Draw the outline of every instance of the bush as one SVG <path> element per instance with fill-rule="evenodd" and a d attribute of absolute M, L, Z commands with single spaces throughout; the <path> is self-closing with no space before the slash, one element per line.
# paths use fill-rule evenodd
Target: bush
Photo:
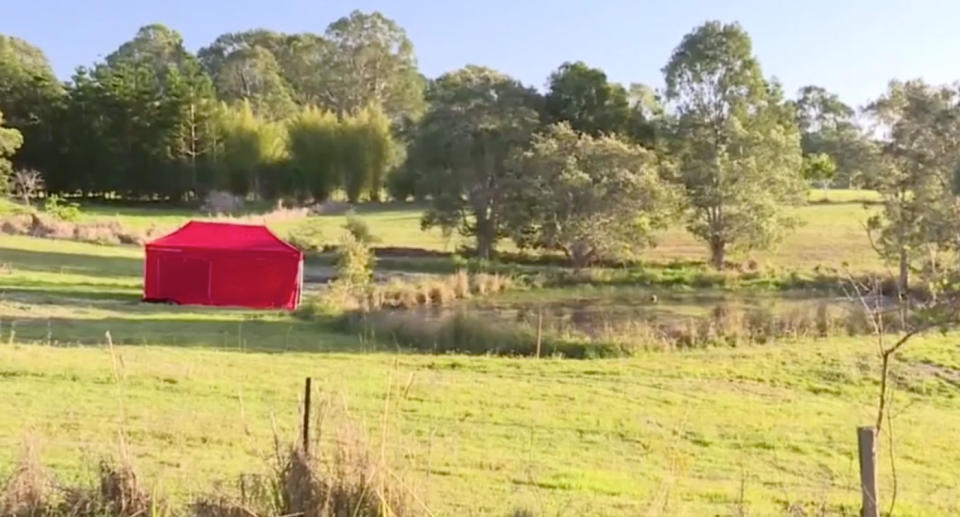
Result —
<path fill-rule="evenodd" d="M 356 238 L 353 234 L 348 232 L 344 234 L 338 247 L 336 264 L 337 274 L 337 281 L 353 288 L 364 288 L 371 283 L 374 264 L 374 255 L 366 242 Z"/>
<path fill-rule="evenodd" d="M 342 227 L 344 229 L 348 232 L 358 241 L 365 244 L 373 244 L 381 241 L 380 239 L 372 234 L 366 222 L 359 218 L 353 215 L 348 215 L 346 222 Z"/>
<path fill-rule="evenodd" d="M 80 212 L 79 206 L 77 203 L 66 201 L 57 194 L 52 194 L 45 199 L 43 211 L 48 214 L 57 219 L 70 222 L 75 221 L 79 218 Z"/>

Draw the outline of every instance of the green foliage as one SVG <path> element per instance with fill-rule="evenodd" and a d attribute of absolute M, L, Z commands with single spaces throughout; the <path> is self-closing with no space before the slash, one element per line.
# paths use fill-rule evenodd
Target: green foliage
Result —
<path fill-rule="evenodd" d="M 576 133 L 567 123 L 549 127 L 543 134 L 535 135 L 530 148 L 517 160 L 514 184 L 508 190 L 508 226 L 514 240 L 522 247 L 527 245 L 563 251 L 577 270 L 597 259 L 631 258 L 644 247 L 653 244 L 653 232 L 665 228 L 670 216 L 677 213 L 679 197 L 675 189 L 660 180 L 658 159 L 651 152 L 612 136 L 595 137 Z"/>
<path fill-rule="evenodd" d="M 504 202 L 508 175 L 507 161 L 511 154 L 523 148 L 538 125 L 539 98 L 535 92 L 509 77 L 488 68 L 469 66 L 460 70 L 443 75 L 432 85 L 428 93 L 430 108 L 422 120 L 407 157 L 406 173 L 415 174 L 418 195 L 431 197 L 431 207 L 423 221 L 425 228 L 436 225 L 448 229 L 459 228 L 462 234 L 476 237 L 477 253 L 483 258 L 491 259 L 497 240 L 504 235 Z"/>
<path fill-rule="evenodd" d="M 870 219 L 869 227 L 875 234 L 874 244 L 885 259 L 899 264 L 899 284 L 901 290 L 907 291 L 911 264 L 915 259 L 935 257 L 930 253 L 940 249 L 960 249 L 957 227 L 960 223 L 960 203 L 957 196 L 956 177 L 957 165 L 960 161 L 960 99 L 955 90 L 945 87 L 933 87 L 918 80 L 904 83 L 892 82 L 887 94 L 870 105 L 869 110 L 889 132 L 889 140 L 882 150 L 882 164 L 876 182 L 883 199 L 883 213 Z"/>
<path fill-rule="evenodd" d="M 24 142 L 13 161 L 16 168 L 30 168 L 46 170 L 53 166 L 57 157 L 54 127 L 64 95 L 64 90 L 54 74 L 43 51 L 18 38 L 0 35 L 0 110 L 7 119 L 6 124 L 21 133 Z"/>
<path fill-rule="evenodd" d="M 20 132 L 15 129 L 3 127 L 4 123 L 3 113 L 0 111 L 0 194 L 5 194 L 9 184 L 9 176 L 13 170 L 9 159 L 20 147 L 23 143 L 23 138 Z"/>
<path fill-rule="evenodd" d="M 80 209 L 79 204 L 64 199 L 56 194 L 51 194 L 45 198 L 44 202 L 43 211 L 48 214 L 60 220 L 67 221 L 76 221 L 80 216 Z"/>
<path fill-rule="evenodd" d="M 63 108 L 57 112 L 57 119 L 47 131 L 56 138 L 55 163 L 43 169 L 49 191 L 60 192 L 98 194 L 113 192 L 133 197 L 156 196 L 177 199 L 210 187 L 217 143 L 214 92 L 211 82 L 194 58 L 183 47 L 178 34 L 161 26 L 149 26 L 141 30 L 135 38 L 110 55 L 108 62 L 95 65 L 92 69 L 79 68 L 69 86 Z M 76 163 L 88 164 L 78 170 Z"/>
<path fill-rule="evenodd" d="M 823 153 L 804 155 L 802 165 L 802 173 L 804 178 L 811 182 L 820 183 L 825 188 L 833 178 L 836 172 L 836 165 L 830 155 Z"/>
<path fill-rule="evenodd" d="M 390 119 L 416 118 L 422 113 L 424 106 L 424 81 L 418 71 L 412 45 L 405 30 L 379 12 L 365 13 L 355 10 L 348 16 L 338 19 L 327 27 L 325 37 L 329 43 L 323 62 L 324 79 L 322 96 L 340 113 L 354 113 L 369 106 L 381 106 Z"/>
<path fill-rule="evenodd" d="M 342 150 L 342 167 L 345 175 L 344 184 L 348 199 L 355 204 L 363 194 L 367 194 L 370 199 L 378 201 L 385 184 L 387 172 L 395 163 L 398 155 L 397 146 L 391 134 L 390 123 L 384 111 L 373 105 L 365 107 L 342 120 L 340 131 L 340 146 Z"/>
<path fill-rule="evenodd" d="M 344 188 L 350 203 L 359 202 L 364 194 L 371 199 L 378 200 L 388 170 L 396 160 L 396 145 L 391 134 L 389 122 L 381 110 L 374 107 L 366 107 L 354 114 L 339 118 L 334 113 L 309 106 L 303 110 L 288 123 L 290 162 L 300 181 L 316 200 L 326 200 L 336 188 Z"/>
<path fill-rule="evenodd" d="M 549 123 L 567 122 L 573 130 L 596 136 L 602 134 L 625 133 L 631 113 L 626 91 L 621 85 L 608 82 L 606 75 L 602 70 L 588 67 L 585 63 L 579 61 L 574 63 L 567 62 L 560 66 L 549 78 L 549 90 L 545 96 L 544 111 Z"/>
<path fill-rule="evenodd" d="M 826 179 L 837 185 L 849 188 L 853 185 L 873 186 L 876 179 L 878 152 L 876 145 L 865 136 L 856 121 L 854 110 L 842 102 L 836 95 L 816 86 L 806 86 L 800 89 L 798 98 L 794 103 L 797 123 L 801 133 L 801 145 L 805 156 L 810 155 L 824 154 L 830 157 L 835 165 L 835 173 Z"/>
<path fill-rule="evenodd" d="M 752 52 L 750 38 L 739 25 L 708 22 L 684 37 L 664 69 L 667 87 L 666 93 L 676 115 L 672 150 L 679 162 L 679 179 L 685 187 L 690 204 L 688 229 L 709 245 L 712 265 L 722 268 L 728 248 L 749 249 L 764 248 L 779 240 L 794 222 L 784 214 L 783 206 L 800 202 L 804 188 L 800 174 L 801 160 L 800 139 L 791 109 L 784 103 L 778 86 L 767 83 Z"/>
<path fill-rule="evenodd" d="M 358 239 L 350 232 L 344 232 L 337 250 L 337 260 L 336 264 L 337 274 L 337 281 L 353 290 L 363 290 L 370 285 L 375 261 L 372 251 L 368 244 Z"/>
<path fill-rule="evenodd" d="M 328 26 L 323 36 L 309 33 L 286 34 L 260 29 L 221 35 L 210 45 L 200 50 L 198 56 L 204 67 L 215 80 L 221 98 L 229 101 L 245 99 L 250 101 L 258 115 L 271 119 L 281 119 L 296 111 L 297 106 L 316 106 L 342 116 L 354 113 L 370 105 L 382 106 L 390 119 L 416 118 L 424 109 L 423 92 L 424 82 L 418 71 L 412 45 L 404 30 L 393 21 L 378 12 L 366 13 L 355 11 L 348 16 L 336 20 Z"/>
<path fill-rule="evenodd" d="M 351 214 L 347 218 L 342 228 L 349 233 L 358 241 L 365 244 L 372 244 L 380 242 L 380 238 L 372 234 L 367 223 L 363 220 Z"/>
<path fill-rule="evenodd" d="M 333 191 L 341 186 L 342 154 L 340 123 L 334 113 L 307 106 L 288 122 L 290 164 L 301 183 L 314 199 L 322 201 L 327 199 Z"/>
<path fill-rule="evenodd" d="M 227 185 L 234 194 L 262 194 L 266 191 L 276 192 L 287 182 L 280 167 L 275 167 L 287 157 L 287 132 L 283 124 L 262 119 L 255 114 L 249 102 L 243 101 L 236 105 L 222 107 L 219 121 L 223 144 L 223 159 L 220 164 L 221 172 L 221 183 Z"/>

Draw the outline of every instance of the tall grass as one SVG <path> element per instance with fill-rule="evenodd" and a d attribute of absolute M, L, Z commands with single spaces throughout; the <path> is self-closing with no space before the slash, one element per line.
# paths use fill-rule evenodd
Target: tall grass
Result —
<path fill-rule="evenodd" d="M 99 462 L 95 483 L 89 485 L 66 485 L 60 483 L 45 471 L 33 447 L 26 448 L 15 470 L 0 487 L 0 517 L 149 517 L 182 516 L 209 517 L 268 517 L 280 515 L 310 517 L 404 517 L 429 514 L 428 510 L 413 503 L 410 489 L 389 467 L 368 448 L 358 433 L 341 432 L 333 441 L 324 442 L 317 437 L 318 450 L 308 455 L 301 447 L 276 445 L 275 463 L 266 474 L 243 475 L 238 481 L 236 493 L 219 493 L 199 496 L 183 508 L 170 505 L 162 498 L 147 491 L 128 460 Z"/>
<path fill-rule="evenodd" d="M 635 319 L 622 320 L 601 318 L 588 328 L 563 322 L 547 322 L 532 320 L 528 314 L 513 322 L 489 313 L 471 313 L 465 310 L 435 314 L 428 309 L 405 311 L 350 312 L 334 320 L 337 329 L 383 345 L 433 353 L 455 353 L 524 356 L 536 355 L 538 341 L 541 355 L 581 359 L 598 357 L 629 356 L 642 351 L 741 346 L 807 338 L 824 338 L 841 335 L 860 335 L 870 333 L 870 324 L 858 308 L 843 307 L 822 303 L 781 314 L 762 310 L 751 310 L 723 305 L 716 307 L 709 316 L 663 322 Z"/>
<path fill-rule="evenodd" d="M 143 488 L 138 476 L 125 456 L 118 461 L 101 461 L 98 466 L 96 480 L 93 485 L 61 485 L 43 467 L 33 446 L 27 445 L 15 470 L 0 488 L 0 515 L 10 517 L 158 517 L 170 514 L 164 503 Z"/>
<path fill-rule="evenodd" d="M 423 314 L 413 312 L 382 311 L 374 313 L 357 312 L 344 315 L 337 320 L 336 327 L 343 332 L 359 335 L 364 339 L 379 342 L 385 345 L 433 353 L 459 353 L 480 355 L 531 356 L 536 355 L 538 338 L 536 329 L 523 325 L 495 322 L 461 311 L 435 319 L 425 319 Z M 594 344 L 584 339 L 569 338 L 554 334 L 540 334 L 541 355 L 583 358 L 619 355 L 615 350 L 601 344 Z"/>

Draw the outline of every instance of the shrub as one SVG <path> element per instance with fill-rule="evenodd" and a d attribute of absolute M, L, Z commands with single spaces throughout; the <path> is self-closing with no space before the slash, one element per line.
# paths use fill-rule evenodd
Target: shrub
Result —
<path fill-rule="evenodd" d="M 337 271 L 337 281 L 356 288 L 364 288 L 370 284 L 374 265 L 374 256 L 368 244 L 358 239 L 351 233 L 347 232 L 343 236 L 337 251 L 336 267 Z"/>
<path fill-rule="evenodd" d="M 346 223 L 341 227 L 348 232 L 358 241 L 365 244 L 373 244 L 381 241 L 380 239 L 372 234 L 366 222 L 352 214 L 347 216 Z"/>
<path fill-rule="evenodd" d="M 80 214 L 79 204 L 67 201 L 55 193 L 45 198 L 43 211 L 47 214 L 62 221 L 74 221 L 78 219 Z"/>

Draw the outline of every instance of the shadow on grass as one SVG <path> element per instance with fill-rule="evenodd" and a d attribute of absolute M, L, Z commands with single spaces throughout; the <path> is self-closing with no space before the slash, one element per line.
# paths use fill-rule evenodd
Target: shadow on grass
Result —
<path fill-rule="evenodd" d="M 77 274 L 113 278 L 120 276 L 141 276 L 143 269 L 143 261 L 139 258 L 106 256 L 14 249 L 0 247 L 0 263 L 8 264 L 16 270 L 39 272 Z"/>
<path fill-rule="evenodd" d="M 107 345 L 106 333 L 109 332 L 113 343 L 117 345 L 144 345 L 225 349 L 237 351 L 266 352 L 349 352 L 382 351 L 384 347 L 371 344 L 364 345 L 357 337 L 325 331 L 316 324 L 292 319 L 274 320 L 243 319 L 229 320 L 205 320 L 200 318 L 176 317 L 164 317 L 119 318 L 115 317 L 96 319 L 26 317 L 4 322 L 0 333 L 0 343 L 8 344 L 12 330 L 14 334 L 14 341 L 64 346 L 75 345 Z"/>
<path fill-rule="evenodd" d="M 18 287 L 10 287 L 0 286 L 0 301 L 7 300 L 23 303 L 40 304 L 54 304 L 75 303 L 79 300 L 94 302 L 93 305 L 100 305 L 95 302 L 119 302 L 131 304 L 140 303 L 142 289 L 138 286 L 131 286 L 120 284 L 105 285 L 95 284 L 52 284 L 44 282 L 18 282 Z"/>

